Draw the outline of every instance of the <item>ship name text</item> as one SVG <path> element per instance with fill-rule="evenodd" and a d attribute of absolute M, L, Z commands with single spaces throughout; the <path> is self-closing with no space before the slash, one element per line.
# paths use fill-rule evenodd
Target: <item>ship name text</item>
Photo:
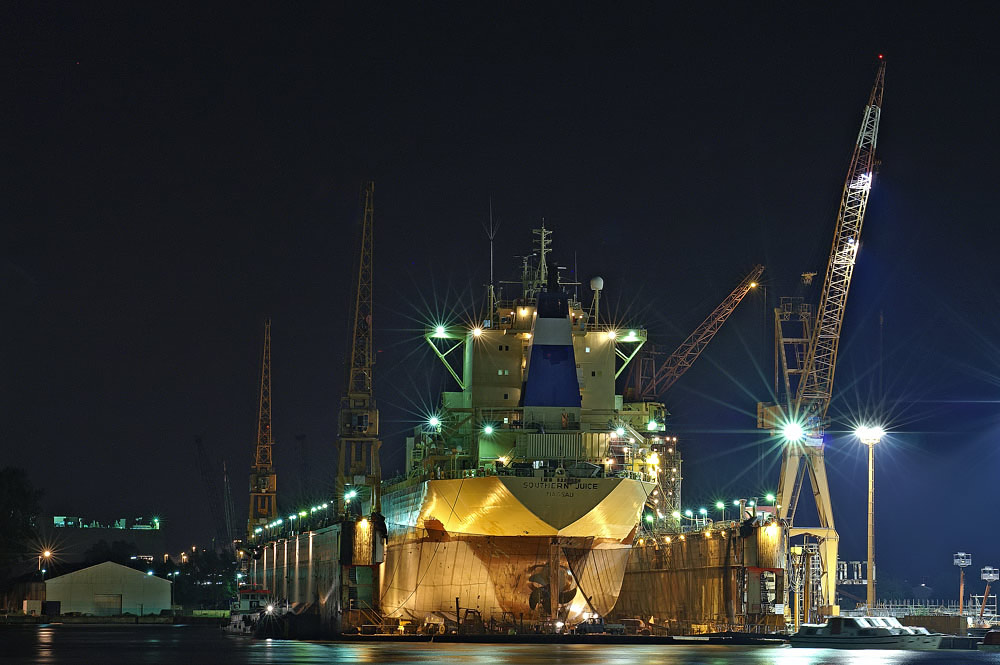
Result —
<path fill-rule="evenodd" d="M 594 490 L 598 488 L 598 483 L 594 482 L 582 482 L 575 484 L 559 481 L 524 481 L 522 486 L 526 489 L 566 490 Z"/>

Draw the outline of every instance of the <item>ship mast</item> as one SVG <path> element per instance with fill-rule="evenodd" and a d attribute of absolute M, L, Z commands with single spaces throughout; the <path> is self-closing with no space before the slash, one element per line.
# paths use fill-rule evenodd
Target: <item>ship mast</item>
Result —
<path fill-rule="evenodd" d="M 487 229 L 487 235 L 489 240 L 490 256 L 490 274 L 488 290 L 488 314 L 486 318 L 495 326 L 496 304 L 496 294 L 494 272 L 494 242 L 496 234 L 499 228 L 499 224 L 494 223 L 492 203 L 492 196 L 489 202 L 489 225 Z"/>
<path fill-rule="evenodd" d="M 540 229 L 535 229 L 531 232 L 537 236 L 538 249 L 539 255 L 539 261 L 533 286 L 534 293 L 537 293 L 543 286 L 547 284 L 548 274 L 548 267 L 547 254 L 549 253 L 551 245 L 551 236 L 552 232 L 545 227 L 545 221 L 543 217 Z"/>

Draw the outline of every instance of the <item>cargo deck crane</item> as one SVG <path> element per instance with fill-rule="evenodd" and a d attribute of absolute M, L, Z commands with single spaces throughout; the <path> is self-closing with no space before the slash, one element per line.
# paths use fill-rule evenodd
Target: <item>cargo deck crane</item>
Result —
<path fill-rule="evenodd" d="M 739 284 L 691 334 L 657 368 L 656 363 L 657 353 L 654 349 L 643 354 L 631 372 L 627 382 L 633 397 L 638 400 L 652 401 L 660 397 L 690 368 L 743 299 L 751 290 L 755 289 L 764 270 L 763 265 L 757 265 L 743 278 Z"/>
<path fill-rule="evenodd" d="M 809 535 L 819 539 L 819 554 L 822 568 L 821 584 L 827 615 L 836 613 L 836 574 L 839 536 L 836 531 L 826 472 L 823 447 L 841 330 L 863 222 L 876 164 L 875 153 L 884 83 L 885 63 L 880 54 L 877 75 L 865 109 L 840 200 L 832 245 L 816 315 L 812 318 L 807 308 L 791 312 L 791 301 L 776 309 L 776 352 L 783 354 L 781 360 L 786 399 L 784 404 L 758 404 L 758 427 L 778 432 L 784 439 L 781 469 L 777 494 L 778 516 L 792 524 L 804 472 L 808 474 L 815 498 L 819 527 L 790 527 L 790 536 Z M 797 340 L 783 340 L 781 321 L 791 318 L 800 319 L 805 333 Z M 787 357 L 787 352 L 797 350 L 804 353 L 804 358 Z"/>

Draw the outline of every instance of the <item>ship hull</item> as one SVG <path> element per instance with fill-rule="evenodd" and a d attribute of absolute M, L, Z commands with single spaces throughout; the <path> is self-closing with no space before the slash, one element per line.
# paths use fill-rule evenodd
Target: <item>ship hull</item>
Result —
<path fill-rule="evenodd" d="M 470 478 L 427 481 L 383 496 L 388 533 L 381 584 L 381 610 L 387 615 L 419 621 L 439 621 L 456 616 L 456 608 L 476 610 L 484 617 L 529 622 L 551 620 L 574 622 L 588 613 L 608 614 L 617 602 L 640 512 L 653 485 L 628 478 L 543 478 L 512 476 L 485 476 Z"/>

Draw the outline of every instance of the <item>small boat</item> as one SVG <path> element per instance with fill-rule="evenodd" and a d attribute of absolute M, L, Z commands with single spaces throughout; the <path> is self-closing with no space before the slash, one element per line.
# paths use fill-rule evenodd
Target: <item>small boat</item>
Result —
<path fill-rule="evenodd" d="M 239 589 L 239 598 L 231 606 L 229 622 L 222 625 L 223 631 L 230 634 L 253 636 L 262 618 L 274 615 L 280 611 L 269 592 L 259 585 L 245 585 Z"/>
<path fill-rule="evenodd" d="M 824 624 L 806 624 L 790 637 L 792 647 L 855 649 L 881 649 L 926 650 L 938 649 L 942 638 L 942 634 L 934 634 L 921 627 L 903 626 L 895 617 L 832 617 Z"/>
<path fill-rule="evenodd" d="M 987 651 L 1000 652 L 1000 630 L 990 630 L 985 634 L 982 642 L 978 646 L 978 650 Z"/>

